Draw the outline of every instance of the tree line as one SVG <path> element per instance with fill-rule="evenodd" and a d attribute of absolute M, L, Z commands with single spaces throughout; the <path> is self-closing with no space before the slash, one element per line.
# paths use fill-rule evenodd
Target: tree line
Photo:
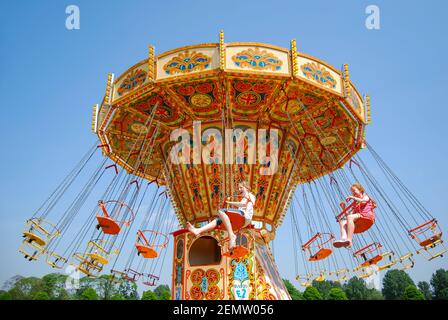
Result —
<path fill-rule="evenodd" d="M 145 290 L 140 298 L 136 283 L 124 280 L 112 281 L 109 275 L 104 275 L 97 278 L 81 278 L 78 285 L 71 289 L 67 284 L 67 275 L 55 273 L 45 275 L 41 278 L 16 276 L 5 282 L 0 293 L 0 300 L 167 300 L 171 299 L 169 285 L 160 285 L 153 290 Z M 448 270 L 438 269 L 432 276 L 429 283 L 425 281 L 421 281 L 416 284 L 406 272 L 398 270 L 390 270 L 384 275 L 381 291 L 368 287 L 364 280 L 356 277 L 351 278 L 348 282 L 342 285 L 333 281 L 325 281 L 319 282 L 315 281 L 301 293 L 289 280 L 283 280 L 293 300 L 429 300 L 448 300 Z"/>
<path fill-rule="evenodd" d="M 389 270 L 385 275 L 383 279 L 381 292 L 373 288 L 369 288 L 364 280 L 356 277 L 351 278 L 349 281 L 342 285 L 340 283 L 326 280 L 321 282 L 313 281 L 311 286 L 309 286 L 302 292 L 297 289 L 289 280 L 283 279 L 283 280 L 290 295 L 293 300 L 448 300 L 448 270 L 440 269 L 433 273 L 429 284 L 427 281 L 420 281 L 416 285 L 412 279 L 406 272 L 399 270 Z"/>
<path fill-rule="evenodd" d="M 137 284 L 133 282 L 120 279 L 112 282 L 110 276 L 105 275 L 95 278 L 90 278 L 86 277 L 79 279 L 79 283 L 75 286 L 71 285 L 70 278 L 67 283 L 68 276 L 63 274 L 55 273 L 45 275 L 41 278 L 16 276 L 5 282 L 0 293 L 0 300 L 141 300 L 166 300 L 170 299 L 170 288 L 166 285 L 160 285 L 153 290 L 144 291 L 141 297 L 139 296 Z"/>

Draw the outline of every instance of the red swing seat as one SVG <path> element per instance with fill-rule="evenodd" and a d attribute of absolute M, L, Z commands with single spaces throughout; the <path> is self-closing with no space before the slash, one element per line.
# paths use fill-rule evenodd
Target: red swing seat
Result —
<path fill-rule="evenodd" d="M 113 219 L 107 216 L 96 216 L 98 223 L 98 227 L 102 229 L 103 233 L 111 235 L 117 235 L 121 230 L 121 229 L 118 223 Z"/>
<path fill-rule="evenodd" d="M 362 216 L 360 217 L 354 221 L 355 228 L 354 230 L 354 234 L 357 234 L 362 233 L 366 231 L 372 227 L 376 220 Z M 357 203 L 354 201 L 347 206 L 346 206 L 340 214 L 336 217 L 336 221 L 339 222 L 345 217 L 349 215 L 354 213 L 353 211 Z"/>
<path fill-rule="evenodd" d="M 146 274 L 142 274 L 142 275 L 144 278 L 145 279 L 141 282 L 145 285 L 150 286 L 155 286 L 159 279 L 159 277 L 153 274 L 148 273 Z"/>
<path fill-rule="evenodd" d="M 356 258 L 361 259 L 362 259 L 362 264 L 361 262 L 360 267 L 367 267 L 373 265 L 375 265 L 383 259 L 383 255 L 381 252 L 382 245 L 379 243 L 371 243 L 371 244 L 364 247 L 360 249 L 353 254 Z M 368 256 L 373 253 L 376 253 L 370 257 Z"/>
<path fill-rule="evenodd" d="M 235 232 L 241 229 L 245 226 L 245 217 L 243 216 L 238 212 L 229 210 L 226 213 L 229 218 L 230 222 L 232 226 L 232 230 Z M 225 230 L 225 227 L 223 223 L 222 223 L 216 227 L 216 229 L 221 230 Z"/>
<path fill-rule="evenodd" d="M 438 228 L 437 219 L 433 219 L 426 222 L 413 229 L 409 230 L 409 233 L 412 239 L 414 239 L 418 242 L 421 247 L 427 247 L 435 243 L 442 238 L 442 231 Z M 424 239 L 422 241 L 420 236 L 418 235 L 422 235 Z"/>
<path fill-rule="evenodd" d="M 123 224 L 127 226 L 134 220 L 135 216 L 131 208 L 125 204 L 116 200 L 112 200 L 105 202 L 101 200 L 98 204 L 99 208 L 100 209 L 96 216 L 97 222 L 98 220 L 97 228 L 102 230 L 104 234 L 113 235 L 117 235 L 121 231 L 121 227 Z M 114 218 L 110 215 L 106 207 L 106 203 L 112 204 L 121 206 L 118 213 L 113 213 Z M 117 218 L 119 218 L 122 207 L 130 213 L 130 218 L 126 221 L 118 221 Z M 98 213 L 102 211 L 102 215 Z"/>
<path fill-rule="evenodd" d="M 246 247 L 239 245 L 238 245 L 233 248 L 233 249 L 223 253 L 222 255 L 232 259 L 240 258 L 246 256 L 249 252 L 249 251 Z"/>
<path fill-rule="evenodd" d="M 333 250 L 326 248 L 321 248 L 317 253 L 311 256 L 310 255 L 309 261 L 317 261 L 322 260 L 326 258 L 330 255 L 332 254 Z"/>
<path fill-rule="evenodd" d="M 158 254 L 151 246 L 147 245 L 136 244 L 136 248 L 138 252 L 138 255 L 140 255 L 144 257 L 145 258 L 154 258 L 158 257 Z"/>
<path fill-rule="evenodd" d="M 302 246 L 302 250 L 308 253 L 308 261 L 319 261 L 325 259 L 333 253 L 333 250 L 327 247 L 327 245 L 332 243 L 334 236 L 330 233 L 322 233 L 318 232 L 309 240 Z"/>
<path fill-rule="evenodd" d="M 159 232 L 151 230 L 139 230 L 137 233 L 137 240 L 135 244 L 138 254 L 148 259 L 157 258 L 159 251 L 165 248 L 168 242 L 168 238 L 163 234 Z M 151 234 L 149 239 L 145 236 L 145 232 Z M 150 242 L 151 239 L 151 244 Z"/>

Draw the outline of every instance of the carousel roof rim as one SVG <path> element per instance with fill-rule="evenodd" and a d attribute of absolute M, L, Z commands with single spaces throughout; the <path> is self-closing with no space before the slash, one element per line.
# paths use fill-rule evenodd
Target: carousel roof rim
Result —
<path fill-rule="evenodd" d="M 224 47 L 247 46 L 258 46 L 282 51 L 291 54 L 292 50 L 281 46 L 260 42 L 244 42 L 239 41 L 233 42 L 224 43 Z M 201 43 L 197 44 L 187 45 L 165 51 L 159 54 L 155 55 L 154 61 L 165 56 L 178 52 L 195 48 L 214 47 L 219 47 L 219 43 Z M 298 52 L 295 54 L 299 57 L 302 57 L 314 60 L 335 72 L 339 75 L 342 75 L 342 72 L 333 65 L 322 59 L 307 53 L 302 52 Z M 114 82 L 117 83 L 129 72 L 138 67 L 148 62 L 148 58 L 144 58 L 125 70 L 116 78 Z M 352 81 L 350 81 L 351 85 L 356 88 L 355 89 L 358 94 L 361 95 L 354 85 Z M 274 75 L 279 76 L 278 73 Z M 232 71 L 230 69 L 226 71 Z M 260 72 L 264 74 L 266 72 Z M 156 80 L 157 82 L 161 80 Z"/>

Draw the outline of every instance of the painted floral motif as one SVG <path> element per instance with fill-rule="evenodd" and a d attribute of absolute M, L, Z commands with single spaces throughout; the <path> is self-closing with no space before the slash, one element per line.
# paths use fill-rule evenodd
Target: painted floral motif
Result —
<path fill-rule="evenodd" d="M 246 265 L 248 263 L 238 262 L 236 265 L 234 272 L 234 280 L 237 280 L 241 282 L 245 281 L 249 279 L 249 277 Z"/>
<path fill-rule="evenodd" d="M 193 300 L 200 300 L 204 299 L 211 300 L 217 300 L 221 292 L 217 285 L 220 279 L 220 273 L 214 269 L 210 269 L 206 271 L 200 268 L 193 271 L 191 275 L 191 280 L 193 284 L 190 290 L 190 295 Z"/>
<path fill-rule="evenodd" d="M 260 50 L 259 48 L 243 50 L 232 57 L 232 61 L 234 62 L 236 66 L 243 68 L 248 68 L 258 70 L 270 70 L 275 71 L 280 70 L 282 65 L 282 61 L 273 54 L 269 53 L 265 50 Z"/>
<path fill-rule="evenodd" d="M 266 280 L 265 277 L 264 270 L 256 258 L 257 271 L 258 269 L 257 286 L 258 290 L 256 291 L 258 292 L 257 299 L 260 300 L 276 300 L 276 297 L 270 292 L 271 286 Z"/>
<path fill-rule="evenodd" d="M 316 81 L 321 84 L 330 88 L 335 88 L 336 86 L 336 81 L 331 75 L 329 71 L 327 70 L 322 66 L 316 63 L 312 62 L 313 63 L 308 63 L 301 65 L 301 69 L 303 74 L 306 78 L 315 80 Z"/>
<path fill-rule="evenodd" d="M 178 73 L 183 74 L 188 73 L 194 71 L 204 70 L 211 64 L 212 58 L 207 56 L 202 53 L 194 51 L 190 53 L 188 50 L 174 57 L 163 66 L 163 70 L 169 75 L 178 74 Z"/>
<path fill-rule="evenodd" d="M 255 282 L 253 270 L 253 255 L 251 254 L 246 258 L 232 259 L 230 263 L 229 285 L 229 298 L 236 300 L 251 300 L 255 298 L 254 295 L 255 287 L 254 289 Z"/>
<path fill-rule="evenodd" d="M 144 70 L 140 69 L 135 69 L 126 75 L 125 79 L 122 81 L 118 89 L 117 90 L 118 95 L 120 96 L 140 86 L 145 82 L 147 74 Z"/>

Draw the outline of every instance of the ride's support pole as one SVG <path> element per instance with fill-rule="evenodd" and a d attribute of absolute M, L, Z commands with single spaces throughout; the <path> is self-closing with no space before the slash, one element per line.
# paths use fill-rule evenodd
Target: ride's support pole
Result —
<path fill-rule="evenodd" d="M 293 77 L 297 77 L 298 73 L 297 56 L 297 50 L 296 43 L 296 39 L 292 39 L 291 42 L 291 55 L 292 75 Z"/>
<path fill-rule="evenodd" d="M 366 95 L 366 99 L 367 115 L 367 124 L 370 124 L 371 122 L 371 111 L 370 96 L 368 95 Z"/>
<path fill-rule="evenodd" d="M 345 93 L 346 97 L 350 97 L 350 84 L 349 73 L 348 64 L 344 64 L 343 67 L 344 83 Z"/>
<path fill-rule="evenodd" d="M 220 63 L 220 70 L 224 70 L 225 66 L 225 53 L 224 36 L 224 30 L 220 30 L 219 37 L 219 45 Z"/>
<path fill-rule="evenodd" d="M 105 101 L 108 104 L 112 103 L 111 102 L 113 93 L 112 90 L 114 78 L 114 74 L 112 73 L 108 73 L 107 84 L 106 83 Z"/>
<path fill-rule="evenodd" d="M 154 57 L 154 46 L 150 45 L 148 47 L 148 78 L 150 81 L 154 81 L 155 76 L 154 71 L 155 60 Z"/>
<path fill-rule="evenodd" d="M 98 121 L 98 116 L 99 106 L 100 105 L 96 104 L 93 106 L 92 115 L 92 128 L 91 128 L 93 133 L 97 133 Z"/>

